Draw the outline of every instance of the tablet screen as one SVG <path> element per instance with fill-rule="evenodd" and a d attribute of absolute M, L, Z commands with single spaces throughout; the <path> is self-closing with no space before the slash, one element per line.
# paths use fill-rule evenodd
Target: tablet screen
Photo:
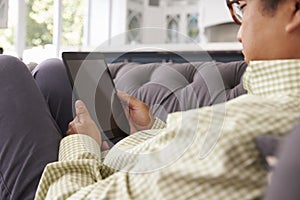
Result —
<path fill-rule="evenodd" d="M 63 52 L 63 59 L 66 66 L 71 83 L 73 87 L 74 100 L 81 99 L 86 104 L 91 116 L 98 126 L 101 132 L 105 133 L 106 137 L 114 143 L 129 135 L 130 131 L 129 125 L 121 103 L 117 96 L 113 81 L 103 56 L 102 54 L 96 52 L 90 53 L 80 52 L 82 53 L 70 52 Z"/>

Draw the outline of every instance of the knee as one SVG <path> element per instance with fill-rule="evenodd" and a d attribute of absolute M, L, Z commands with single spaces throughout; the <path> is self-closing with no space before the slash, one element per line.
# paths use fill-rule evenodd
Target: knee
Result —
<path fill-rule="evenodd" d="M 18 58 L 11 56 L 4 55 L 0 55 L 0 89 L 3 93 L 3 88 L 7 87 L 12 88 L 16 91 L 18 90 L 22 90 L 26 87 L 30 88 L 35 86 L 31 83 L 34 83 L 31 75 L 29 70 L 25 64 Z"/>
<path fill-rule="evenodd" d="M 47 75 L 48 77 L 50 73 L 50 75 L 53 73 L 59 74 L 61 71 L 65 70 L 63 62 L 59 59 L 55 58 L 50 58 L 52 59 L 48 59 L 42 62 L 36 66 L 32 73 L 33 73 L 33 76 L 36 76 L 38 74 L 40 76 Z"/>
<path fill-rule="evenodd" d="M 21 70 L 27 70 L 28 72 L 28 69 L 24 63 L 18 58 L 13 56 L 5 55 L 0 55 L 0 70 L 3 71 L 5 69 L 6 72 L 13 72 L 15 74 L 19 72 Z"/>
<path fill-rule="evenodd" d="M 69 82 L 68 79 L 67 73 L 63 63 L 60 59 L 55 58 L 51 58 L 44 61 L 38 65 L 36 67 L 33 71 L 32 74 L 37 84 L 44 95 L 44 96 L 50 97 L 63 96 L 66 92 L 68 95 L 70 90 L 71 92 L 71 87 Z"/>
<path fill-rule="evenodd" d="M 52 58 L 44 61 L 37 65 L 35 69 L 32 72 L 32 74 L 35 80 L 42 83 L 50 81 L 53 82 L 54 79 L 56 83 L 60 84 L 64 83 L 68 80 L 67 77 L 67 73 L 63 63 L 62 60 L 56 58 Z"/>
<path fill-rule="evenodd" d="M 55 58 L 51 58 L 44 61 L 36 66 L 36 67 L 32 72 L 32 74 L 37 83 L 42 87 L 46 87 L 48 88 L 49 87 L 44 84 L 49 84 L 50 82 L 53 87 L 53 84 L 58 85 L 58 88 L 55 89 L 59 89 L 59 85 L 64 84 L 67 82 L 67 73 L 63 63 L 60 59 Z"/>
<path fill-rule="evenodd" d="M 11 69 L 16 69 L 25 67 L 26 69 L 26 65 L 18 58 L 13 56 L 4 55 L 0 55 L 0 68 L 1 70 L 7 67 L 9 67 Z"/>
<path fill-rule="evenodd" d="M 61 60 L 57 58 L 51 58 L 49 59 L 48 59 L 44 61 L 39 64 L 40 68 L 45 68 L 49 67 L 54 68 L 63 68 L 63 64 L 62 60 Z"/>

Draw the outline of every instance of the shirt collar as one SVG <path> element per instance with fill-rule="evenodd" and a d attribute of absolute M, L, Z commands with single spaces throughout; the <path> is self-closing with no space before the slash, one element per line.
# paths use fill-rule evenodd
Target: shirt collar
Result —
<path fill-rule="evenodd" d="M 300 93 L 300 60 L 290 59 L 292 60 L 283 60 L 261 61 L 254 61 L 250 62 L 243 77 L 243 81 L 244 87 L 248 92 L 248 94 L 262 95 L 266 95 L 282 93 Z"/>

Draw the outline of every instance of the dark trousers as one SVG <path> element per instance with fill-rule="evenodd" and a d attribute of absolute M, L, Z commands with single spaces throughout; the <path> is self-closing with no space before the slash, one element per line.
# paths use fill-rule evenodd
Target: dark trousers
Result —
<path fill-rule="evenodd" d="M 22 200 L 33 199 L 43 170 L 47 163 L 52 162 L 57 160 L 58 154 L 59 143 L 62 137 L 61 130 L 57 125 L 50 112 L 47 104 L 37 85 L 27 67 L 19 59 L 9 56 L 0 55 L 0 60 L 0 150 L 0 200 L 11 199 L 18 199 Z"/>
<path fill-rule="evenodd" d="M 60 59 L 53 58 L 46 60 L 37 66 L 35 68 L 32 72 L 32 74 L 36 82 L 48 105 L 53 118 L 56 122 L 60 129 L 64 136 L 67 130 L 69 122 L 73 119 L 72 106 L 72 89 L 70 84 L 68 80 L 67 73 L 63 63 Z"/>

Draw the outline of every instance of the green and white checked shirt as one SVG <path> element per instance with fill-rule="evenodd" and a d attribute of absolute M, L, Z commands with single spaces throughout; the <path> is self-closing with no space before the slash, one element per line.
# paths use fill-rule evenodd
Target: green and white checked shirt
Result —
<path fill-rule="evenodd" d="M 109 199 L 168 199 L 229 200 L 260 199 L 263 195 L 267 182 L 265 169 L 255 143 L 255 138 L 259 135 L 265 134 L 282 136 L 287 134 L 299 119 L 300 113 L 300 60 L 278 60 L 274 61 L 261 61 L 251 62 L 243 76 L 244 86 L 249 93 L 225 103 L 209 107 L 170 114 L 165 128 L 139 132 L 121 141 L 115 146 L 110 151 L 102 162 L 100 148 L 93 139 L 84 135 L 72 135 L 64 138 L 61 142 L 58 162 L 48 164 L 42 176 L 35 199 Z"/>

